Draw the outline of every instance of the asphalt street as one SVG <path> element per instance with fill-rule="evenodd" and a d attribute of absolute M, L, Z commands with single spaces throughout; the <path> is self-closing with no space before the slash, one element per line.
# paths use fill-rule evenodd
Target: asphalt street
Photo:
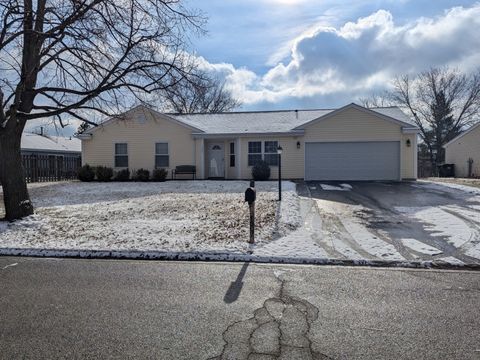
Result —
<path fill-rule="evenodd" d="M 388 269 L 260 264 L 53 259 L 0 257 L 0 358 L 5 359 L 108 358 L 205 359 L 480 359 L 480 272 L 397 269 Z"/>

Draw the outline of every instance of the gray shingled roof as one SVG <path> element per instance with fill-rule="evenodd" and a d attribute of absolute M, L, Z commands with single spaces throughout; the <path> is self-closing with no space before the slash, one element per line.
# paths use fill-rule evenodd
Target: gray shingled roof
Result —
<path fill-rule="evenodd" d="M 290 132 L 295 128 L 325 115 L 337 109 L 317 109 L 315 110 L 296 110 L 274 111 L 244 112 L 212 113 L 190 114 L 168 114 L 169 116 L 190 126 L 200 129 L 209 134 L 231 134 L 254 133 Z M 410 119 L 402 110 L 397 107 L 386 107 L 384 108 L 375 108 L 369 109 L 379 113 L 410 124 L 412 123 Z"/>
<path fill-rule="evenodd" d="M 53 136 L 43 136 L 38 134 L 23 132 L 21 140 L 21 150 L 41 151 L 62 152 L 81 152 L 81 141 L 76 138 L 65 138 Z"/>

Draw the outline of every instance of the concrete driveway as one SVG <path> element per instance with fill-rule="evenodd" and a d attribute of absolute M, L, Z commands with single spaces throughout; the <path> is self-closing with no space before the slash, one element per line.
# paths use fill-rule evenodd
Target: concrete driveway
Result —
<path fill-rule="evenodd" d="M 299 186 L 300 196 L 311 199 L 307 206 L 312 230 L 312 236 L 331 258 L 342 259 L 378 259 L 402 261 L 409 260 L 437 260 L 455 264 L 480 264 L 480 197 L 478 193 L 465 191 L 427 182 L 309 182 Z"/>

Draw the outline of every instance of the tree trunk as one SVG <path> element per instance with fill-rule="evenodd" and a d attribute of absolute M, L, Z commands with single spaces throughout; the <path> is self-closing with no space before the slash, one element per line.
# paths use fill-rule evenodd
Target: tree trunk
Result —
<path fill-rule="evenodd" d="M 20 146 L 21 138 L 21 134 L 13 134 L 5 133 L 0 139 L 0 180 L 2 185 L 4 202 L 6 215 L 5 218 L 10 221 L 23 218 L 24 217 L 33 214 L 33 207 L 30 201 L 23 169 Z"/>

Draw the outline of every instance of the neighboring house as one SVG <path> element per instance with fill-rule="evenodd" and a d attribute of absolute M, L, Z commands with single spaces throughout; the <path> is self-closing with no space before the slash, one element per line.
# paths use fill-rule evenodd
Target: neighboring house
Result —
<path fill-rule="evenodd" d="M 32 133 L 24 132 L 21 139 L 21 150 L 22 154 L 29 155 L 37 154 L 46 155 L 71 156 L 81 157 L 81 141 L 74 137 L 66 138 L 54 136 L 50 136 Z"/>
<path fill-rule="evenodd" d="M 23 132 L 21 140 L 21 150 L 24 169 L 27 182 L 62 180 L 76 178 L 76 173 L 81 163 L 81 141 L 75 137 L 66 138 Z"/>
<path fill-rule="evenodd" d="M 107 120 L 97 127 L 89 129 L 79 136 L 82 141 L 82 164 L 111 166 L 116 170 L 127 168 L 131 170 L 165 168 L 170 171 L 179 165 L 196 165 L 198 178 L 251 179 L 251 167 L 258 159 L 263 159 L 271 165 L 273 179 L 278 177 L 278 156 L 275 151 L 279 145 L 283 148 L 282 159 L 282 177 L 293 179 L 318 180 L 397 180 L 417 178 L 417 134 L 419 130 L 399 108 L 391 107 L 367 109 L 354 103 L 338 109 L 243 112 L 208 114 L 163 114 L 142 106 L 135 107 L 121 116 Z"/>
<path fill-rule="evenodd" d="M 480 123 L 478 123 L 467 130 L 446 144 L 444 145 L 445 151 L 445 163 L 455 165 L 455 176 L 457 177 L 480 176 Z M 471 165 L 469 165 L 469 159 L 472 159 Z"/>

